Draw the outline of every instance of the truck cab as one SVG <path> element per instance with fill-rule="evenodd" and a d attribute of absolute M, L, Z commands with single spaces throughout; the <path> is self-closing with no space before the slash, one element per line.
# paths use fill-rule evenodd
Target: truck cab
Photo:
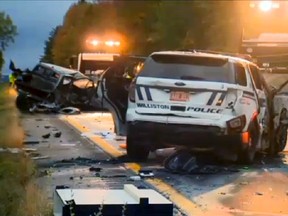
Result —
<path fill-rule="evenodd" d="M 95 81 L 97 81 L 97 80 L 103 72 L 104 71 L 110 67 L 115 59 L 120 56 L 120 54 L 114 53 L 79 53 L 78 56 L 74 56 L 70 58 L 70 67 L 79 71 L 85 75 L 91 78 Z"/>

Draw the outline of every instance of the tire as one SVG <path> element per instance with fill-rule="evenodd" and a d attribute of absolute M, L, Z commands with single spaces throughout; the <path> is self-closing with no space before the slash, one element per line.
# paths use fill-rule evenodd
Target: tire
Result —
<path fill-rule="evenodd" d="M 127 153 L 128 157 L 134 161 L 142 162 L 147 160 L 149 155 L 150 149 L 149 147 L 142 145 L 140 145 L 136 139 L 132 136 L 128 134 L 127 137 Z"/>
<path fill-rule="evenodd" d="M 19 94 L 16 99 L 16 106 L 20 111 L 25 112 L 29 112 L 29 110 L 31 107 L 32 106 L 31 101 L 25 94 Z"/>
<path fill-rule="evenodd" d="M 243 143 L 238 153 L 238 162 L 241 164 L 247 164 L 245 165 L 251 164 L 255 161 L 254 160 L 256 152 L 257 139 L 255 133 L 252 132 L 250 138 L 249 137 L 249 142 L 250 143 L 246 144 Z"/>
<path fill-rule="evenodd" d="M 280 124 L 276 132 L 275 139 L 275 152 L 276 154 L 283 151 L 285 149 L 287 140 L 287 126 L 283 124 L 280 123 Z"/>

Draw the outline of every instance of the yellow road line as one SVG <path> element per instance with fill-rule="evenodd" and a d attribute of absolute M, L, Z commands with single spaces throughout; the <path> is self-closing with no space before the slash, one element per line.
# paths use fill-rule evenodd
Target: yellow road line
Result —
<path fill-rule="evenodd" d="M 71 125 L 75 128 L 80 132 L 82 133 L 85 132 L 89 132 L 89 129 L 80 124 L 79 122 L 72 118 L 68 116 L 65 116 L 64 119 L 65 120 Z"/>
<path fill-rule="evenodd" d="M 107 142 L 108 141 L 101 139 L 103 138 L 97 137 L 91 137 L 90 139 L 94 142 L 107 153 L 111 156 L 114 157 L 119 157 L 124 155 L 124 153 L 118 150 Z"/>
<path fill-rule="evenodd" d="M 201 209 L 197 209 L 197 205 L 190 200 L 189 199 L 174 188 L 168 184 L 161 180 L 156 178 L 146 179 L 146 182 L 152 185 L 155 189 L 169 197 L 170 200 L 184 213 L 188 215 L 194 215 L 198 212 L 199 214 L 200 210 Z M 99 137 L 91 137 L 90 139 L 97 145 L 107 153 L 113 157 L 118 157 L 124 155 L 123 152 L 122 152 L 110 144 L 105 140 Z M 86 128 L 82 125 L 76 120 L 70 117 L 65 117 L 64 120 L 81 132 L 89 132 L 89 129 Z M 137 174 L 141 167 L 139 164 L 135 163 L 125 163 L 125 167 L 130 170 Z"/>

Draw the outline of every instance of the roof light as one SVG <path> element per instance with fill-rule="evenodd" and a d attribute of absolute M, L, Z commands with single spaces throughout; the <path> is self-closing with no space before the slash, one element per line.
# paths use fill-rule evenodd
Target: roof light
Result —
<path fill-rule="evenodd" d="M 99 41 L 97 40 L 92 40 L 91 43 L 93 46 L 97 46 L 99 43 Z"/>
<path fill-rule="evenodd" d="M 119 41 L 115 41 L 114 44 L 116 46 L 120 46 L 120 42 Z"/>
<path fill-rule="evenodd" d="M 264 1 L 259 2 L 259 9 L 264 12 L 268 12 L 269 11 L 273 8 L 273 4 L 272 1 L 268 0 L 264 0 Z"/>
<path fill-rule="evenodd" d="M 114 46 L 114 41 L 107 41 L 106 40 L 105 45 L 113 47 L 111 46 Z"/>
<path fill-rule="evenodd" d="M 115 46 L 120 46 L 120 42 L 118 41 L 105 41 L 105 45 L 112 47 Z"/>

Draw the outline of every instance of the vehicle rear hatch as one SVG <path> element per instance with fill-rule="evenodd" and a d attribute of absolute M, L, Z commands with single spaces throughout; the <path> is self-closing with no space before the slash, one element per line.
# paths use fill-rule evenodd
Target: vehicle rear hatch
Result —
<path fill-rule="evenodd" d="M 220 58 L 188 55 L 162 54 L 153 54 L 146 62 L 136 81 L 136 112 L 140 114 L 171 115 L 200 118 L 220 119 L 227 110 L 231 113 L 228 107 L 235 103 L 237 96 L 237 91 L 235 88 L 235 65 L 229 62 L 227 58 Z"/>

